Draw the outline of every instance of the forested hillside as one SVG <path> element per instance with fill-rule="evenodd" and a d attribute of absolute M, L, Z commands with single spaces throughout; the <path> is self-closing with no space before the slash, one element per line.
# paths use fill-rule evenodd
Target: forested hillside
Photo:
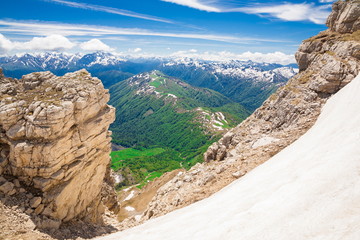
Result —
<path fill-rule="evenodd" d="M 189 167 L 202 159 L 201 155 L 211 143 L 218 139 L 223 132 L 239 123 L 248 116 L 249 112 L 239 104 L 224 96 L 212 90 L 192 86 L 175 78 L 169 77 L 158 71 L 140 74 L 110 87 L 111 103 L 117 109 L 115 122 L 110 126 L 113 133 L 113 142 L 127 148 L 134 148 L 140 150 L 160 148 L 164 151 L 157 152 L 156 157 L 148 156 L 147 152 L 130 157 L 119 157 L 119 154 L 113 153 L 113 169 L 122 171 L 124 176 L 129 176 L 127 184 L 140 182 L 153 171 L 167 171 L 182 167 Z M 156 162 L 157 168 L 147 166 L 146 160 Z"/>

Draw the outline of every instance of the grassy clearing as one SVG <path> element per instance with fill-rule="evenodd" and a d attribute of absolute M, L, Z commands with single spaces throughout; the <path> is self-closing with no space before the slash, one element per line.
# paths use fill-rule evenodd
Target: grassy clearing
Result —
<path fill-rule="evenodd" d="M 221 121 L 223 125 L 222 127 L 224 127 L 222 128 L 228 129 L 232 127 L 225 121 L 223 120 Z"/>
<path fill-rule="evenodd" d="M 141 150 L 130 148 L 122 150 L 111 152 L 110 157 L 111 155 L 113 169 L 116 171 L 117 170 L 122 167 L 123 167 L 123 161 L 126 160 L 138 157 L 143 157 L 154 156 L 162 153 L 166 150 L 162 148 L 143 149 Z"/>
<path fill-rule="evenodd" d="M 317 35 L 310 38 L 306 40 L 304 40 L 304 42 L 321 41 L 329 41 L 333 40 L 346 41 L 360 41 L 360 30 L 350 33 L 342 34 L 328 30 L 324 30 L 326 31 L 321 32 Z"/>
<path fill-rule="evenodd" d="M 121 187 L 135 185 L 136 183 L 138 188 L 141 188 L 149 182 L 167 172 L 177 169 L 181 168 L 181 162 L 186 160 L 179 157 L 180 153 L 171 149 L 167 148 L 152 148 L 148 149 L 144 149 L 140 150 L 136 149 L 128 149 L 111 153 L 112 158 L 112 162 L 111 166 L 113 170 L 118 172 L 122 174 L 125 178 L 125 180 L 117 186 L 117 189 L 121 189 Z"/>
<path fill-rule="evenodd" d="M 342 40 L 347 41 L 360 41 L 360 30 L 359 30 L 357 31 L 356 31 L 350 34 L 345 34 L 342 38 Z"/>
<path fill-rule="evenodd" d="M 149 85 L 154 87 L 157 88 L 161 86 L 162 84 L 163 83 L 157 80 L 150 82 Z"/>
<path fill-rule="evenodd" d="M 153 173 L 149 173 L 149 174 L 140 184 L 136 186 L 137 188 L 142 189 L 148 182 L 152 181 L 156 178 L 160 177 L 165 173 L 159 172 L 151 172 Z"/>

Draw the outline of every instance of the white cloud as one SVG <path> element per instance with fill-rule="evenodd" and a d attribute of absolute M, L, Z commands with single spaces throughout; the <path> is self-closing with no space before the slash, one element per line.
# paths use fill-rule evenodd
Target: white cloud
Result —
<path fill-rule="evenodd" d="M 125 52 L 126 53 L 122 53 L 120 54 L 125 54 L 125 55 L 129 53 L 131 53 L 133 55 L 134 54 L 138 54 L 142 52 L 142 48 L 141 48 L 137 47 L 139 48 L 129 49 L 128 49 L 127 53 Z"/>
<path fill-rule="evenodd" d="M 77 45 L 73 43 L 70 40 L 65 37 L 61 35 L 56 35 L 56 34 L 44 37 L 35 37 L 30 40 L 31 41 L 21 42 L 14 42 L 6 38 L 4 35 L 0 34 L 0 52 L 1 54 L 6 53 L 12 50 L 27 50 L 34 51 L 32 50 L 54 51 L 58 51 L 67 50 L 72 48 Z"/>
<path fill-rule="evenodd" d="M 238 37 L 209 34 L 185 33 L 163 32 L 158 32 L 146 29 L 132 28 L 121 28 L 93 25 L 76 25 L 59 23 L 37 22 L 26 22 L 14 21 L 0 20 L 0 31 L 4 33 L 15 33 L 25 35 L 38 35 L 59 34 L 65 36 L 109 36 L 113 37 L 117 35 L 146 36 L 168 37 L 175 38 L 180 38 L 197 39 L 223 42 L 238 43 L 247 43 L 255 41 L 262 42 L 285 42 L 281 40 L 266 39 L 262 38 Z"/>
<path fill-rule="evenodd" d="M 63 36 L 54 34 L 49 36 L 43 37 L 35 37 L 31 40 L 28 42 L 15 42 L 15 48 L 29 50 L 48 50 L 52 51 L 65 50 L 73 48 L 76 44 L 72 43 L 70 40 Z"/>
<path fill-rule="evenodd" d="M 319 0 L 319 2 L 324 3 L 329 3 L 337 1 L 335 0 Z"/>
<path fill-rule="evenodd" d="M 193 8 L 204 11 L 211 12 L 221 12 L 221 9 L 218 8 L 214 6 L 211 6 L 211 3 L 215 2 L 214 1 L 188 0 L 163 0 L 161 1 L 168 2 L 169 2 L 188 7 Z"/>
<path fill-rule="evenodd" d="M 3 35 L 0 32 L 0 54 L 2 54 L 7 53 L 7 52 L 12 50 L 14 47 L 13 43 Z"/>
<path fill-rule="evenodd" d="M 102 42 L 101 40 L 97 39 L 92 39 L 88 41 L 80 44 L 80 48 L 83 50 L 88 51 L 112 51 L 113 49 L 109 46 Z"/>
<path fill-rule="evenodd" d="M 330 12 L 329 10 L 329 6 L 316 6 L 313 4 L 309 4 L 304 3 L 300 4 L 287 4 L 271 6 L 267 6 L 259 7 L 261 6 L 238 8 L 229 11 L 237 11 L 246 13 L 251 14 L 256 14 L 273 17 L 287 21 L 310 21 L 317 24 L 323 24 Z"/>
<path fill-rule="evenodd" d="M 126 10 L 109 7 L 84 3 L 75 2 L 63 0 L 45 0 L 50 2 L 57 3 L 70 7 L 84 9 L 109 13 L 119 15 L 131 17 L 148 20 L 160 22 L 170 23 L 174 23 L 172 21 L 165 19 L 160 18 L 153 16 L 138 13 Z"/>
<path fill-rule="evenodd" d="M 246 60 L 250 60 L 255 62 L 259 62 L 276 63 L 287 65 L 286 64 L 296 63 L 294 56 L 295 55 L 288 55 L 281 52 L 265 53 L 266 54 L 257 52 L 254 53 L 250 52 L 246 52 L 239 55 L 238 54 L 239 59 Z"/>
<path fill-rule="evenodd" d="M 222 61 L 239 60 L 246 61 L 250 60 L 256 62 L 276 63 L 285 65 L 293 63 L 296 63 L 294 55 L 290 55 L 280 52 L 267 53 L 251 52 L 246 52 L 239 54 L 234 53 L 226 51 L 216 52 L 205 52 L 201 53 L 195 52 L 190 49 L 186 51 L 179 51 L 171 54 L 170 57 L 179 58 L 191 58 L 204 60 L 215 61 Z"/>

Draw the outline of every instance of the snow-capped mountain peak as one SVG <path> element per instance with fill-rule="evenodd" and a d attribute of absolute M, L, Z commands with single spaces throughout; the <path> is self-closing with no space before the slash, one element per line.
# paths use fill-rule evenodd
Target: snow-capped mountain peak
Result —
<path fill-rule="evenodd" d="M 179 65 L 190 66 L 201 69 L 211 71 L 214 75 L 221 74 L 227 76 L 233 77 L 237 77 L 243 79 L 251 79 L 255 81 L 264 82 L 280 82 L 288 79 L 298 73 L 298 69 L 296 68 L 285 66 L 279 64 L 259 63 L 254 62 L 250 61 L 243 61 L 235 60 L 214 62 L 204 61 L 188 58 L 177 58 L 169 61 L 163 64 L 165 66 L 175 66 Z"/>
<path fill-rule="evenodd" d="M 97 52 L 89 54 L 83 54 L 79 53 L 73 54 L 68 53 L 50 52 L 43 53 L 31 53 L 18 54 L 11 57 L 4 57 L 0 58 L 0 64 L 8 63 L 12 63 L 21 67 L 32 67 L 38 69 L 44 70 L 59 69 L 65 69 L 73 67 L 81 68 L 85 68 L 90 67 L 97 65 L 107 66 L 112 65 L 116 65 L 127 60 L 114 55 L 110 53 L 102 52 Z"/>

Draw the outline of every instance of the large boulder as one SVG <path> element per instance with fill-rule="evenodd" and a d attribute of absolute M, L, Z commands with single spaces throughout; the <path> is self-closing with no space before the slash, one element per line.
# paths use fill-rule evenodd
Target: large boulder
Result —
<path fill-rule="evenodd" d="M 0 83 L 0 173 L 11 178 L 16 178 L 36 194 L 36 205 L 42 206 L 35 213 L 61 222 L 65 222 L 77 218 L 81 218 L 91 222 L 101 222 L 101 216 L 103 209 L 101 201 L 101 191 L 110 161 L 110 146 L 111 134 L 108 130 L 109 126 L 114 120 L 114 108 L 108 105 L 109 95 L 98 78 L 93 78 L 85 69 L 59 77 L 49 72 L 32 73 L 24 76 L 19 80 L 1 77 Z"/>

